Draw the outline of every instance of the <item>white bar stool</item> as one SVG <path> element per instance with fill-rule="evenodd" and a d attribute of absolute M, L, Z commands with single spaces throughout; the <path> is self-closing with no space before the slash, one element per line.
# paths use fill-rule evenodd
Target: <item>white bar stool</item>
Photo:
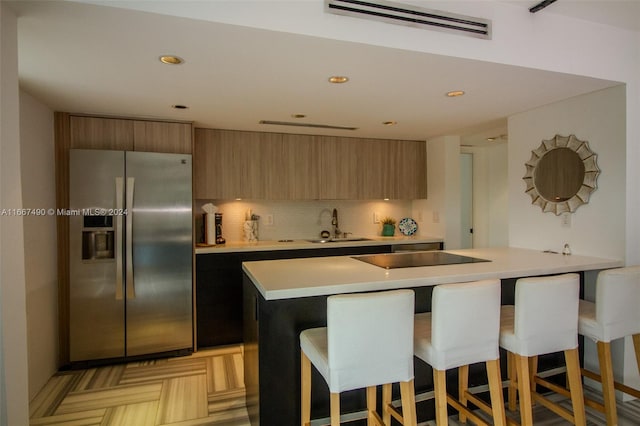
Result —
<path fill-rule="evenodd" d="M 448 425 L 447 405 L 451 405 L 459 411 L 460 421 L 465 422 L 467 417 L 480 426 L 488 424 L 467 408 L 467 400 L 491 414 L 495 426 L 506 425 L 499 360 L 499 345 L 501 286 L 499 280 L 484 280 L 474 282 L 438 285 L 434 288 L 432 296 L 432 312 L 415 315 L 414 346 L 414 354 L 433 368 L 436 409 L 436 422 L 439 426 Z M 468 365 L 480 362 L 486 363 L 491 400 L 491 407 L 468 391 Z M 459 401 L 446 393 L 446 370 L 459 367 Z"/>
<path fill-rule="evenodd" d="M 521 425 L 526 426 L 533 425 L 532 399 L 576 425 L 584 426 L 586 423 L 578 353 L 578 334 L 579 274 L 565 274 L 554 276 L 518 279 L 516 283 L 515 294 L 515 305 L 503 306 L 501 316 L 500 346 L 508 351 L 509 377 L 509 410 L 515 410 L 516 386 L 520 399 Z M 567 390 L 536 376 L 535 366 L 531 372 L 529 362 L 535 365 L 537 356 L 557 352 L 564 352 L 573 413 L 561 407 L 535 391 L 535 384 L 557 391 Z"/>
<path fill-rule="evenodd" d="M 304 330 L 300 335 L 301 357 L 301 384 L 302 426 L 310 424 L 311 392 L 311 363 L 315 366 L 327 383 L 330 391 L 330 406 L 331 426 L 340 425 L 340 392 L 356 389 L 366 388 L 368 416 L 368 425 L 385 425 L 376 410 L 376 386 L 400 382 L 403 416 L 397 413 L 405 426 L 416 426 L 413 357 L 413 324 L 415 297 L 413 290 L 397 290 L 382 292 L 331 296 L 327 298 L 327 327 Z M 391 408 L 390 401 L 383 401 L 383 410 L 386 414 Z"/>
<path fill-rule="evenodd" d="M 600 369 L 600 376 L 583 368 L 582 375 L 602 383 L 604 405 L 591 400 L 586 400 L 587 405 L 605 413 L 608 425 L 618 425 L 615 395 L 615 388 L 640 399 L 640 391 L 614 381 L 611 354 L 611 341 L 626 336 L 633 336 L 636 359 L 640 371 L 640 265 L 630 267 L 606 270 L 599 273 L 596 284 L 595 303 L 580 299 L 579 312 L 578 333 L 592 339 L 596 342 Z"/>

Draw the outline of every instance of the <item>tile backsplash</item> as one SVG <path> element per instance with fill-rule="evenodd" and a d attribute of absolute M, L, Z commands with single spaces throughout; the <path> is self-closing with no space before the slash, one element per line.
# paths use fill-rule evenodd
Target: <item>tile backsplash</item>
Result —
<path fill-rule="evenodd" d="M 318 238 L 322 230 L 332 231 L 332 212 L 335 207 L 338 211 L 339 229 L 343 232 L 353 233 L 349 236 L 363 237 L 380 235 L 382 225 L 374 223 L 374 213 L 381 219 L 388 215 L 398 221 L 402 218 L 411 216 L 412 206 L 411 200 L 396 200 L 384 201 L 380 200 L 362 201 L 338 200 L 296 201 L 234 200 L 196 200 L 194 212 L 196 218 L 197 242 L 201 241 L 202 213 L 202 206 L 207 203 L 213 203 L 223 215 L 223 237 L 228 241 L 243 241 L 243 225 L 247 211 L 251 210 L 252 214 L 259 216 L 258 235 L 259 240 L 300 239 Z"/>

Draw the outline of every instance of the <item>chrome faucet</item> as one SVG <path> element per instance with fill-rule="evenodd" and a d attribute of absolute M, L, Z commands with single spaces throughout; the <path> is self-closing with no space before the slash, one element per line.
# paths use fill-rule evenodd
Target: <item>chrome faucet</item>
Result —
<path fill-rule="evenodd" d="M 339 228 L 338 217 L 337 209 L 334 208 L 332 213 L 332 217 L 333 233 L 335 238 L 339 238 L 341 232 Z"/>

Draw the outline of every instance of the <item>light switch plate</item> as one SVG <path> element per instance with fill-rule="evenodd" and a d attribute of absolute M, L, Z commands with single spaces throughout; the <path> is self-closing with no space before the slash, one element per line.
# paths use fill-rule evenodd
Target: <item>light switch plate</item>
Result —
<path fill-rule="evenodd" d="M 265 217 L 265 225 L 268 226 L 273 226 L 274 222 L 274 219 L 273 214 L 267 214 Z"/>
<path fill-rule="evenodd" d="M 374 212 L 373 215 L 373 223 L 375 224 L 379 224 L 381 220 L 380 217 L 380 213 L 378 212 Z"/>

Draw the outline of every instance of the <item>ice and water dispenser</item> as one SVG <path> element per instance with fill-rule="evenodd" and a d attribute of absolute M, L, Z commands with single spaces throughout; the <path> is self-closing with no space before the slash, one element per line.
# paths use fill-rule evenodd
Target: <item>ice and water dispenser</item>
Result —
<path fill-rule="evenodd" d="M 90 260 L 114 259 L 114 237 L 113 216 L 99 216 L 83 216 L 82 243 L 82 260 Z"/>

